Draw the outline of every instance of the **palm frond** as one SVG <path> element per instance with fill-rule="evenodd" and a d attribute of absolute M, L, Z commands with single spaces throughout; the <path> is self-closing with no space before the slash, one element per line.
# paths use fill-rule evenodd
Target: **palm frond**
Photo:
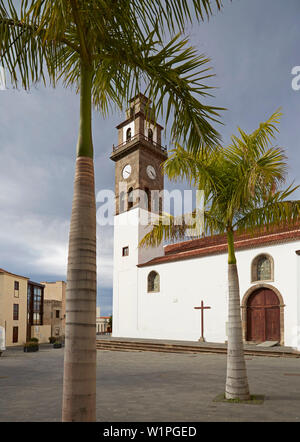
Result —
<path fill-rule="evenodd" d="M 234 226 L 238 231 L 252 231 L 256 232 L 262 230 L 268 230 L 274 226 L 287 225 L 299 225 L 300 221 L 300 201 L 295 201 L 287 200 L 293 192 L 299 188 L 299 186 L 293 186 L 292 184 L 285 189 L 277 192 L 272 195 L 265 201 L 262 195 L 260 199 L 255 199 L 250 203 L 244 209 L 240 214 Z"/>
<path fill-rule="evenodd" d="M 220 136 L 212 124 L 216 122 L 220 108 L 206 106 L 198 100 L 207 96 L 210 88 L 203 82 L 212 75 L 206 73 L 209 69 L 208 59 L 203 56 L 198 56 L 193 48 L 188 46 L 188 40 L 177 35 L 164 47 L 157 38 L 154 30 L 149 35 L 142 40 L 138 39 L 134 34 L 116 33 L 114 37 L 109 39 L 105 47 L 99 53 L 94 61 L 96 65 L 95 74 L 94 101 L 97 106 L 102 107 L 105 86 L 105 104 L 111 99 L 119 106 L 121 101 L 125 103 L 140 90 L 142 82 L 147 85 L 145 93 L 152 101 L 152 109 L 155 115 L 163 114 L 167 125 L 172 111 L 175 116 L 171 129 L 174 142 L 185 139 L 189 147 L 198 150 L 205 146 L 206 149 L 217 143 Z"/>
<path fill-rule="evenodd" d="M 159 216 L 152 222 L 153 226 L 152 230 L 149 231 L 139 243 L 139 247 L 155 247 L 159 245 L 164 241 L 168 242 L 181 240 L 186 238 L 187 231 L 191 226 L 186 223 L 186 218 L 181 216 L 179 217 L 175 217 L 167 213 L 163 213 L 163 214 Z"/>
<path fill-rule="evenodd" d="M 248 135 L 240 129 L 240 138 L 236 137 L 232 137 L 233 143 L 224 149 L 224 155 L 226 162 L 226 166 L 231 182 L 227 186 L 232 188 L 231 195 L 231 199 L 228 205 L 228 209 L 233 211 L 233 207 L 237 208 L 242 207 L 257 194 L 259 195 L 264 194 L 266 199 L 269 194 L 274 193 L 285 180 L 287 169 L 286 156 L 283 149 L 275 147 L 269 145 L 279 129 L 274 124 L 278 124 L 281 114 L 277 111 L 264 123 L 260 124 L 259 128 L 249 135 Z"/>
<path fill-rule="evenodd" d="M 232 159 L 236 158 L 236 161 L 238 161 L 245 156 L 245 154 L 251 155 L 254 158 L 259 156 L 268 146 L 271 142 L 276 136 L 279 131 L 277 125 L 279 124 L 282 114 L 279 108 L 268 120 L 260 124 L 258 129 L 249 135 L 240 128 L 238 128 L 239 133 L 240 137 L 235 136 L 231 136 L 232 144 L 227 147 L 228 156 L 232 152 Z"/>
<path fill-rule="evenodd" d="M 149 22 L 152 27 L 157 23 L 157 18 L 160 31 L 164 34 L 166 29 L 172 33 L 179 31 L 184 31 L 186 24 L 192 22 L 194 15 L 198 21 L 203 21 L 208 18 L 216 11 L 222 8 L 222 0 L 137 0 L 131 0 L 132 7 L 135 12 L 136 16 L 142 23 L 146 31 L 149 31 Z"/>
<path fill-rule="evenodd" d="M 183 240 L 198 239 L 204 236 L 219 233 L 224 233 L 226 229 L 226 226 L 223 220 L 218 219 L 215 213 L 210 210 L 195 209 L 193 212 L 177 216 L 173 216 L 167 213 L 164 213 L 156 218 L 152 223 L 153 227 L 144 237 L 140 242 L 139 247 L 156 247 L 164 241 L 168 243 L 181 241 Z"/>
<path fill-rule="evenodd" d="M 189 183 L 197 186 L 197 188 L 205 191 L 207 188 L 212 189 L 218 186 L 222 186 L 222 182 L 218 178 L 217 170 L 220 157 L 222 157 L 222 153 L 220 150 L 216 150 L 208 155 L 201 151 L 194 153 L 188 151 L 178 144 L 177 144 L 176 149 L 172 150 L 168 158 L 163 164 L 163 168 L 168 177 L 172 180 L 183 179 L 187 179 Z"/>
<path fill-rule="evenodd" d="M 60 69 L 65 64 L 65 60 L 73 54 L 78 55 L 79 50 L 76 41 L 72 41 L 71 34 L 59 32 L 60 34 L 48 36 L 47 29 L 42 27 L 42 23 L 33 14 L 29 14 L 28 10 L 34 5 L 37 6 L 41 1 L 35 2 L 32 0 L 30 6 L 28 6 L 28 1 L 23 1 L 21 5 L 20 11 L 17 11 L 12 0 L 5 2 L 0 0 L 0 51 L 3 63 L 8 70 L 10 74 L 12 85 L 18 87 L 19 83 L 25 90 L 29 90 L 31 83 L 35 84 L 41 80 L 45 82 L 47 75 L 54 86 L 56 83 Z M 64 57 L 61 56 L 63 51 Z"/>
<path fill-rule="evenodd" d="M 212 76 L 208 58 L 199 54 L 188 44 L 188 40 L 180 34 L 173 36 L 175 29 L 183 31 L 186 23 L 192 20 L 194 13 L 199 21 L 212 14 L 212 3 L 219 9 L 221 5 L 221 1 L 195 0 L 191 1 L 125 0 L 121 2 L 113 2 L 106 0 L 21 0 L 21 5 L 18 11 L 12 0 L 0 1 L 0 38 L 2 59 L 10 74 L 12 83 L 16 88 L 20 84 L 26 89 L 41 80 L 45 82 L 48 78 L 54 87 L 60 78 L 66 87 L 74 86 L 79 89 L 80 66 L 82 62 L 94 70 L 93 87 L 93 101 L 95 106 L 106 114 L 112 104 L 121 107 L 146 84 L 145 92 L 153 102 L 153 109 L 156 115 L 165 112 L 166 124 L 171 118 L 171 112 L 174 117 L 171 127 L 171 133 L 174 142 L 186 141 L 189 149 L 197 151 L 211 148 L 219 142 L 220 136 L 214 126 L 218 122 L 222 108 L 207 105 L 202 101 L 212 94 L 208 81 Z M 167 44 L 163 44 L 162 35 L 163 27 L 171 32 L 171 38 Z"/>

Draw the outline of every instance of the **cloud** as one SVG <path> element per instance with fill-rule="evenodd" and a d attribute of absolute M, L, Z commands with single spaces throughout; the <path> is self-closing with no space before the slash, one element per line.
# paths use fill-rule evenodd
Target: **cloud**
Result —
<path fill-rule="evenodd" d="M 0 112 L 0 266 L 13 272 L 28 275 L 41 280 L 66 279 L 68 229 L 71 212 L 76 146 L 79 121 L 79 98 L 73 90 L 66 90 L 58 86 L 56 90 L 37 87 L 29 93 L 11 90 L 0 92 L 1 103 Z M 215 96 L 204 102 L 228 108 L 221 113 L 224 126 L 217 126 L 226 143 L 239 126 L 251 132 L 279 106 L 283 107 L 284 116 L 281 124 L 278 144 L 288 149 L 290 176 L 299 182 L 300 159 L 298 146 L 300 136 L 299 115 L 300 93 L 292 90 L 290 73 L 293 66 L 300 65 L 299 44 L 299 0 L 284 2 L 280 0 L 245 0 L 238 2 L 225 2 L 223 11 L 214 15 L 207 23 L 191 27 L 192 42 L 200 53 L 204 53 L 211 58 L 211 65 L 216 76 L 210 83 L 219 88 L 212 91 Z M 114 189 L 114 164 L 109 158 L 113 144 L 117 144 L 117 132 L 115 126 L 126 118 L 118 111 L 105 120 L 95 111 L 93 116 L 96 186 L 96 192 L 105 189 Z M 107 315 L 111 307 L 113 242 L 113 227 L 100 227 L 98 231 L 98 291 L 101 304 Z M 166 183 L 166 188 L 174 188 L 174 184 Z"/>
<path fill-rule="evenodd" d="M 58 219 L 46 219 L 46 217 L 36 216 L 20 216 L 17 214 L 2 214 L 0 221 L 0 260 L 7 269 L 13 271 L 26 275 L 33 273 L 42 273 L 47 277 L 53 274 L 58 274 L 63 276 L 66 274 L 67 252 L 67 243 L 69 223 Z"/>

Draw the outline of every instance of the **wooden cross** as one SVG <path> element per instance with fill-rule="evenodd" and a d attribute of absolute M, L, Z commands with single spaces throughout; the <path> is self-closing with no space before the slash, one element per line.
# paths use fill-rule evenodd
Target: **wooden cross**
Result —
<path fill-rule="evenodd" d="M 206 306 L 205 308 L 203 301 L 201 301 L 201 306 L 199 307 L 195 307 L 193 308 L 197 310 L 200 309 L 201 311 L 201 336 L 199 340 L 201 342 L 205 342 L 204 333 L 204 309 L 209 309 L 212 307 Z"/>

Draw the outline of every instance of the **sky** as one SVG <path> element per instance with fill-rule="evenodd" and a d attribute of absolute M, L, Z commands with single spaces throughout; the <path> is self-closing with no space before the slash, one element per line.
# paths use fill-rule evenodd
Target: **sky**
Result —
<path fill-rule="evenodd" d="M 13 90 L 8 83 L 8 90 L 0 92 L 0 268 L 29 277 L 35 281 L 66 280 L 68 233 L 71 210 L 79 111 L 79 98 L 74 91 L 58 87 L 54 90 L 40 85 L 29 92 Z M 226 108 L 221 117 L 223 125 L 216 126 L 223 138 L 224 145 L 230 141 L 231 134 L 237 133 L 237 126 L 248 132 L 253 131 L 277 109 L 281 107 L 284 114 L 280 126 L 280 131 L 275 144 L 286 149 L 289 167 L 288 181 L 300 185 L 300 158 L 299 151 L 300 129 L 299 119 L 300 103 L 300 92 L 292 89 L 292 69 L 300 64 L 299 39 L 300 1 L 294 0 L 223 0 L 224 9 L 213 16 L 209 21 L 189 28 L 191 43 L 201 52 L 211 59 L 210 65 L 215 76 L 211 82 L 216 88 L 207 103 Z M 93 131 L 95 155 L 96 193 L 104 189 L 114 190 L 114 164 L 109 158 L 113 144 L 117 144 L 117 125 L 126 118 L 119 112 L 112 113 L 105 120 L 99 113 L 93 112 Z M 101 308 L 101 315 L 110 315 L 112 310 L 113 228 L 109 226 L 98 226 L 98 304 Z M 165 180 L 166 188 L 173 189 L 175 185 Z M 300 191 L 295 191 L 294 198 L 300 198 Z M 167 135 L 164 144 L 169 142 Z"/>

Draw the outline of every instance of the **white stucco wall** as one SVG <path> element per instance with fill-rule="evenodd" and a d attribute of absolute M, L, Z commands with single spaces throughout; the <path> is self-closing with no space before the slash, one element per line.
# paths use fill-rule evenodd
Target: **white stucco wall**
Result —
<path fill-rule="evenodd" d="M 141 337 L 186 340 L 197 340 L 200 335 L 200 311 L 194 310 L 194 306 L 199 306 L 201 301 L 212 309 L 204 311 L 205 328 L 204 332 L 206 340 L 210 342 L 223 342 L 227 340 L 226 332 L 227 312 L 227 254 L 221 254 L 202 257 L 188 260 L 162 264 L 151 267 L 139 268 L 138 279 L 138 295 L 139 315 L 137 336 Z M 239 251 L 237 257 L 240 285 L 241 301 L 248 288 L 257 286 L 257 283 L 251 283 L 251 262 L 258 254 L 267 253 L 274 258 L 274 281 L 265 282 L 276 288 L 282 295 L 284 302 L 284 344 L 299 349 L 300 304 L 299 297 L 299 258 L 295 252 L 300 246 L 300 241 Z M 147 276 L 152 269 L 160 273 L 161 289 L 160 293 L 147 293 Z"/>
<path fill-rule="evenodd" d="M 113 336 L 131 336 L 135 335 L 138 328 L 138 304 L 139 300 L 138 293 L 138 271 L 137 264 L 148 261 L 152 257 L 161 256 L 163 253 L 163 246 L 151 249 L 137 247 L 147 231 L 147 227 L 142 225 L 141 220 L 144 220 L 148 212 L 140 208 L 136 208 L 115 216 L 114 221 L 114 250 L 113 315 Z M 129 256 L 122 256 L 122 251 L 123 247 L 129 247 Z"/>
<path fill-rule="evenodd" d="M 145 338 L 154 338 L 197 341 L 200 336 L 200 311 L 194 309 L 203 299 L 205 307 L 210 305 L 211 309 L 204 312 L 204 334 L 207 342 L 223 342 L 227 340 L 226 332 L 227 312 L 227 254 L 220 254 L 138 268 L 136 265 L 140 260 L 136 251 L 127 261 L 128 267 L 122 262 L 115 261 L 115 278 L 114 307 L 116 302 L 115 295 L 119 300 L 118 321 L 114 316 L 114 321 L 117 331 L 117 336 Z M 237 251 L 237 257 L 240 285 L 241 300 L 248 289 L 257 285 L 251 282 L 251 262 L 258 254 L 267 253 L 274 258 L 274 281 L 265 282 L 274 287 L 281 293 L 284 303 L 284 344 L 300 350 L 300 340 L 299 336 L 300 324 L 300 256 L 296 255 L 295 251 L 300 249 L 300 241 L 292 242 Z M 147 293 L 147 276 L 153 269 L 160 274 L 160 293 Z M 117 249 L 126 238 L 137 245 L 137 229 L 129 229 L 126 228 L 121 236 L 117 228 Z M 147 259 L 151 258 L 150 254 L 161 253 L 148 248 Z"/>
<path fill-rule="evenodd" d="M 200 305 L 202 299 L 205 305 L 212 308 L 204 311 L 204 334 L 207 340 L 213 342 L 225 342 L 225 335 L 227 289 L 226 278 L 227 274 L 226 255 L 215 255 L 214 259 L 208 257 L 163 264 L 151 267 L 139 268 L 139 334 L 149 338 L 159 338 L 197 341 L 201 336 L 200 321 L 200 311 L 193 308 Z M 153 269 L 160 274 L 160 293 L 147 293 L 147 276 Z M 215 277 L 217 272 L 220 277 Z"/>

